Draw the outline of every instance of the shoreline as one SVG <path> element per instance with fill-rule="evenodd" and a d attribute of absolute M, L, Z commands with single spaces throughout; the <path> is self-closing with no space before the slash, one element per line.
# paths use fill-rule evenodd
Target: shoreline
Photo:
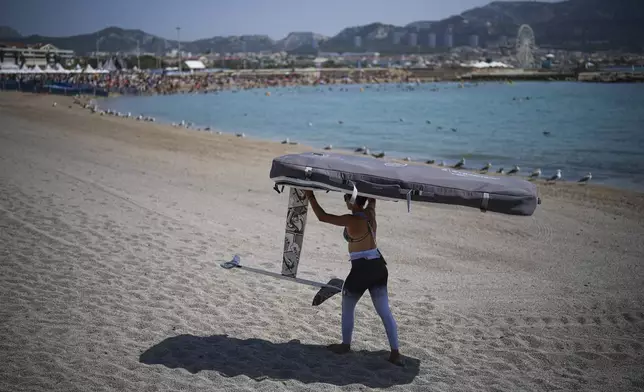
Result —
<path fill-rule="evenodd" d="M 407 157 L 403 155 L 387 155 L 387 151 L 373 150 L 366 154 L 375 158 L 383 158 L 376 156 L 384 152 L 384 158 L 402 162 L 451 168 L 456 164 L 457 160 L 442 160 L 446 165 L 440 166 L 441 159 L 436 159 L 432 157 L 406 159 Z M 580 186 L 586 186 L 591 185 L 644 194 L 644 186 L 639 186 L 625 182 L 622 186 L 614 184 L 595 184 L 592 179 L 590 184 L 578 184 L 578 178 L 574 180 L 558 180 L 559 183 L 576 184 Z M 251 135 L 250 139 L 282 144 L 288 139 L 291 145 L 300 145 L 309 149 L 322 150 L 326 147 L 307 144 L 296 140 L 290 140 L 290 136 L 283 139 L 276 137 L 271 139 L 267 138 L 260 138 Z M 210 125 L 206 126 L 192 123 L 192 127 L 185 127 L 177 124 L 176 128 L 191 131 L 216 133 L 219 132 L 226 134 L 235 135 L 242 134 L 235 131 L 224 131 L 214 128 Z M 359 152 L 348 148 L 340 149 L 334 147 L 331 151 L 353 154 L 360 154 Z M 529 181 L 546 186 L 546 179 L 550 176 L 550 172 L 548 175 L 543 175 L 538 179 L 534 181 Z M 484 173 L 474 167 L 468 167 L 467 163 L 462 170 L 479 174 Z M 98 99 L 90 97 L 85 97 L 86 102 L 93 99 L 97 102 L 106 102 L 109 98 Z M 526 172 L 527 173 L 514 176 L 525 180 L 530 180 L 530 174 Z M 500 176 L 505 174 L 496 173 L 495 169 L 490 172 L 486 172 L 487 175 L 496 175 Z M 158 123 L 172 126 L 176 123 L 163 121 Z M 498 83 L 496 82 L 480 82 L 483 83 Z M 289 88 L 287 87 L 276 87 L 279 88 Z M 330 143 L 327 145 L 332 145 L 335 143 Z M 523 166 L 519 162 L 518 166 Z"/>
<path fill-rule="evenodd" d="M 78 99 L 74 97 L 62 97 L 51 95 L 41 96 L 48 107 L 53 101 L 65 101 L 64 106 L 71 106 L 80 110 L 91 119 L 98 119 L 111 120 L 151 127 L 147 130 L 154 132 L 158 130 L 166 131 L 170 130 L 180 135 L 205 137 L 213 143 L 223 137 L 226 142 L 245 143 L 252 145 L 256 144 L 268 146 L 278 150 L 293 153 L 308 151 L 329 152 L 323 148 L 297 142 L 292 142 L 288 144 L 274 140 L 245 135 L 244 133 L 228 132 L 212 128 L 207 131 L 202 129 L 186 128 L 166 122 L 157 122 L 137 121 L 135 114 L 130 118 L 92 114 L 83 105 L 93 100 L 100 101 L 92 97 L 82 97 Z M 537 185 L 540 195 L 552 197 L 572 197 L 580 201 L 589 196 L 594 202 L 596 198 L 607 198 L 608 201 L 617 203 L 623 201 L 626 206 L 636 206 L 641 205 L 644 213 L 644 190 L 595 183 L 581 184 L 575 181 L 560 180 L 555 183 L 549 183 L 544 179 L 530 180 L 525 176 L 515 176 Z M 435 163 L 429 164 L 422 160 L 413 160 L 409 161 L 401 157 L 384 156 L 385 159 L 396 162 L 424 166 L 453 168 L 449 165 L 441 166 Z M 348 149 L 333 148 L 330 152 L 351 155 L 365 155 Z M 10 92 L 25 99 L 31 99 L 29 93 Z M 465 167 L 461 170 L 480 175 L 480 171 Z M 503 176 L 507 175 L 489 171 L 486 175 L 497 176 Z M 375 157 L 371 156 L 372 159 L 383 159 Z"/>

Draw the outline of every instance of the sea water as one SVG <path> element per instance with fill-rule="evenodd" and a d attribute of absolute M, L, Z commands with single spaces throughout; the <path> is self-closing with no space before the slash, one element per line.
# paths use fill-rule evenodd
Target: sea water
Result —
<path fill-rule="evenodd" d="M 465 157 L 467 168 L 478 169 L 490 161 L 493 172 L 502 167 L 507 171 L 517 164 L 525 177 L 539 167 L 545 177 L 553 176 L 558 168 L 562 170 L 564 180 L 575 181 L 592 171 L 593 182 L 625 188 L 644 190 L 644 84 L 586 84 L 570 82 L 522 82 L 508 83 L 490 82 L 485 83 L 459 83 L 364 85 L 271 88 L 241 91 L 110 98 L 102 105 L 119 111 L 156 117 L 157 121 L 194 123 L 196 127 L 209 127 L 226 132 L 244 133 L 249 137 L 278 141 L 286 139 L 321 148 L 330 144 L 335 148 L 350 149 L 365 146 L 373 153 L 385 152 L 387 157 L 440 162 L 450 165 Z"/>

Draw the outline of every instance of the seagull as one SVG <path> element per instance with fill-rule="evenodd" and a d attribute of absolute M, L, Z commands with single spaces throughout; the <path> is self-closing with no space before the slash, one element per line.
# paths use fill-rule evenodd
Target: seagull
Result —
<path fill-rule="evenodd" d="M 384 150 L 383 152 L 377 154 L 373 154 L 371 155 L 375 158 L 384 158 L 385 154 Z"/>
<path fill-rule="evenodd" d="M 280 144 L 289 144 L 290 142 L 289 138 L 287 138 Z"/>
<path fill-rule="evenodd" d="M 531 173 L 530 177 L 531 179 L 535 178 L 535 179 L 540 177 L 542 173 L 540 167 L 533 172 Z"/>
<path fill-rule="evenodd" d="M 504 168 L 501 168 L 495 173 L 500 174 L 504 174 Z"/>
<path fill-rule="evenodd" d="M 428 160 L 427 159 L 426 164 L 435 164 L 435 160 Z"/>
<path fill-rule="evenodd" d="M 451 128 L 452 132 L 457 132 L 457 129 L 455 128 Z"/>
<path fill-rule="evenodd" d="M 560 169 L 558 169 L 555 175 L 554 175 L 547 180 L 549 181 L 553 181 L 553 182 L 561 179 L 562 175 L 562 173 Z"/>
<path fill-rule="evenodd" d="M 343 121 L 341 120 L 338 121 L 339 124 L 343 124 Z"/>
<path fill-rule="evenodd" d="M 461 158 L 461 159 L 458 163 L 454 165 L 454 169 L 455 168 L 459 169 L 463 167 L 465 163 L 465 158 Z"/>
<path fill-rule="evenodd" d="M 520 170 L 520 168 L 519 167 L 515 165 L 512 170 L 511 170 L 506 174 L 510 175 L 518 173 Z"/>
<path fill-rule="evenodd" d="M 354 150 L 354 152 L 363 152 L 368 148 L 365 146 L 361 146 L 363 147 L 360 147 Z"/>
<path fill-rule="evenodd" d="M 431 124 L 431 121 L 430 120 L 426 120 L 427 125 L 428 124 Z"/>
<path fill-rule="evenodd" d="M 488 162 L 484 167 L 479 170 L 482 172 L 487 172 L 491 167 L 492 166 L 490 162 Z"/>
<path fill-rule="evenodd" d="M 403 160 L 407 161 L 411 161 L 411 158 L 409 157 L 407 157 Z"/>
<path fill-rule="evenodd" d="M 592 175 L 589 171 L 586 176 L 585 176 L 577 182 L 582 183 L 587 183 L 592 179 Z"/>
<path fill-rule="evenodd" d="M 331 145 L 326 145 L 328 146 L 324 147 L 324 150 L 330 150 L 334 147 Z"/>
<path fill-rule="evenodd" d="M 441 161 L 438 166 L 445 166 L 445 164 L 444 160 L 441 160 Z"/>
<path fill-rule="evenodd" d="M 543 131 L 543 135 L 548 136 L 552 133 L 549 131 Z"/>

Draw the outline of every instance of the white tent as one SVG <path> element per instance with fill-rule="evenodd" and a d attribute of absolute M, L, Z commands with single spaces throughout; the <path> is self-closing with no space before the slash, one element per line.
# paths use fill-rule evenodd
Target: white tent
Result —
<path fill-rule="evenodd" d="M 503 63 L 494 61 L 489 63 L 481 61 L 477 61 L 479 62 L 474 62 L 467 64 L 461 64 L 461 66 L 466 67 L 479 68 L 477 69 L 488 68 L 512 68 L 511 66 Z"/>
<path fill-rule="evenodd" d="M 17 73 L 15 72 L 19 69 L 17 65 L 12 63 L 11 64 L 7 63 L 0 65 L 0 69 L 1 69 L 7 73 Z"/>
<path fill-rule="evenodd" d="M 86 68 L 84 70 L 85 73 L 92 73 L 90 74 L 96 73 L 93 68 L 90 64 L 87 64 Z"/>
<path fill-rule="evenodd" d="M 117 69 L 111 57 L 105 62 L 103 63 L 102 67 L 103 69 L 108 71 L 109 72 L 114 71 L 118 70 Z"/>
<path fill-rule="evenodd" d="M 58 70 L 54 70 L 49 64 L 47 64 L 44 70 L 45 73 L 60 73 L 56 71 Z"/>
<path fill-rule="evenodd" d="M 51 69 L 53 70 L 53 73 L 69 73 L 70 71 L 65 69 L 60 63 L 56 63 Z"/>
<path fill-rule="evenodd" d="M 187 60 L 183 63 L 193 72 L 197 70 L 203 70 L 206 68 L 202 61 L 196 60 Z"/>
<path fill-rule="evenodd" d="M 0 65 L 0 73 L 5 74 L 13 74 L 22 73 L 17 65 L 13 63 L 6 63 Z"/>

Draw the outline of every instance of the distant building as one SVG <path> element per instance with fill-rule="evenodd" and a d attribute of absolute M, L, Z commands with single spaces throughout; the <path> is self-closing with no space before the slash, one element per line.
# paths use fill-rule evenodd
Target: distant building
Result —
<path fill-rule="evenodd" d="M 357 48 L 361 48 L 362 46 L 362 37 L 360 36 L 355 36 L 354 39 L 354 46 Z"/>
<path fill-rule="evenodd" d="M 396 45 L 400 44 L 402 38 L 405 32 L 395 31 L 393 35 L 393 44 Z"/>
<path fill-rule="evenodd" d="M 410 34 L 409 35 L 409 46 L 417 46 L 418 44 L 418 36 L 416 33 L 412 33 Z"/>
<path fill-rule="evenodd" d="M 74 51 L 70 50 L 60 49 L 50 44 L 40 44 L 30 45 L 19 43 L 0 42 L 0 66 L 6 65 L 29 66 L 44 66 L 58 62 L 65 65 L 75 57 Z"/>
<path fill-rule="evenodd" d="M 451 31 L 451 30 L 447 32 L 446 31 L 444 38 L 444 46 L 448 48 L 452 48 L 453 46 L 453 35 Z"/>
<path fill-rule="evenodd" d="M 479 36 L 475 34 L 469 37 L 469 46 L 475 48 L 479 47 Z"/>
<path fill-rule="evenodd" d="M 430 33 L 428 36 L 428 46 L 431 48 L 436 48 L 437 42 L 437 38 L 435 33 Z"/>

